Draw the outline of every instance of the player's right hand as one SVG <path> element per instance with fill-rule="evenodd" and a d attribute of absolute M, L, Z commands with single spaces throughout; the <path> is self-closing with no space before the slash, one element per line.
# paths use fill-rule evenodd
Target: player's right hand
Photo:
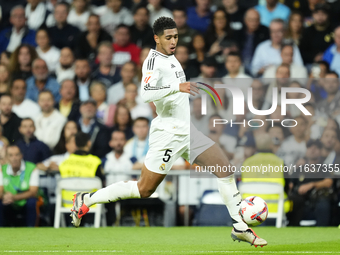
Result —
<path fill-rule="evenodd" d="M 197 94 L 199 94 L 199 90 L 196 82 L 187 82 L 179 84 L 180 92 L 187 93 L 188 93 L 194 96 Z"/>

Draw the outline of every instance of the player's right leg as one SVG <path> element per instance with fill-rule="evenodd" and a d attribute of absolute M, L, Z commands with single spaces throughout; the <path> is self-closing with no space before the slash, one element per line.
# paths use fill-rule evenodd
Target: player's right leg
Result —
<path fill-rule="evenodd" d="M 125 182 L 123 181 L 112 184 L 93 193 L 80 192 L 74 195 L 73 204 L 71 211 L 72 224 L 76 227 L 79 227 L 82 217 L 89 211 L 89 207 L 95 204 L 102 203 L 108 203 L 131 198 L 147 198 L 151 196 L 154 192 L 158 186 L 163 180 L 167 174 L 161 174 L 153 172 L 147 169 L 145 165 L 143 165 L 140 177 L 138 181 L 129 181 Z"/>

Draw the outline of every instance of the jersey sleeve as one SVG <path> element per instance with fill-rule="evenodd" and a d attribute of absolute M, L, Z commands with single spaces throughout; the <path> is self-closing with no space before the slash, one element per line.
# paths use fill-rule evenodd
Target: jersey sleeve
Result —
<path fill-rule="evenodd" d="M 148 58 L 143 65 L 143 75 L 141 87 L 141 97 L 145 103 L 157 101 L 169 95 L 179 92 L 179 83 L 169 84 L 166 83 L 167 81 L 162 80 L 162 82 L 158 82 L 162 79 L 162 71 L 160 67 L 162 63 L 161 61 L 156 61 L 159 59 L 153 58 Z"/>

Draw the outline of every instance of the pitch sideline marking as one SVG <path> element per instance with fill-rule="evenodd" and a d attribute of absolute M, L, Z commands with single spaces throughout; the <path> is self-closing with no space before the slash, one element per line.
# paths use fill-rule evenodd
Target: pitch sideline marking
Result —
<path fill-rule="evenodd" d="M 260 251 L 245 251 L 247 250 L 239 251 L 191 251 L 187 250 L 189 251 L 176 251 L 176 253 L 258 253 L 256 254 L 261 253 L 269 254 L 267 253 L 276 254 L 283 254 L 281 253 L 288 254 L 340 254 L 340 251 L 264 251 L 266 250 Z M 4 253 L 27 253 L 31 252 L 40 253 L 123 253 L 128 251 L 118 250 L 88 250 L 90 251 L 78 250 L 57 251 L 50 250 L 40 251 L 10 250 L 5 250 Z M 171 253 L 174 251 L 130 251 L 128 252 L 150 253 Z"/>

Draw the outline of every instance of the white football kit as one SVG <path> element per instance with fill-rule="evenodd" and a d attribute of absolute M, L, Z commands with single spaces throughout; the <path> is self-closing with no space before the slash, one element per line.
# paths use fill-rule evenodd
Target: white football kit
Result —
<path fill-rule="evenodd" d="M 212 140 L 205 136 L 192 125 L 190 125 L 190 118 L 189 93 L 180 92 L 179 84 L 187 81 L 183 70 L 180 64 L 174 55 L 168 56 L 161 53 L 155 50 L 151 49 L 143 65 L 142 69 L 143 75 L 141 87 L 141 96 L 144 102 L 153 102 L 156 107 L 157 117 L 152 121 L 149 136 L 149 149 L 144 162 L 146 167 L 151 171 L 162 174 L 166 174 L 171 168 L 174 162 L 181 156 L 192 164 L 196 157 L 215 143 Z"/>

